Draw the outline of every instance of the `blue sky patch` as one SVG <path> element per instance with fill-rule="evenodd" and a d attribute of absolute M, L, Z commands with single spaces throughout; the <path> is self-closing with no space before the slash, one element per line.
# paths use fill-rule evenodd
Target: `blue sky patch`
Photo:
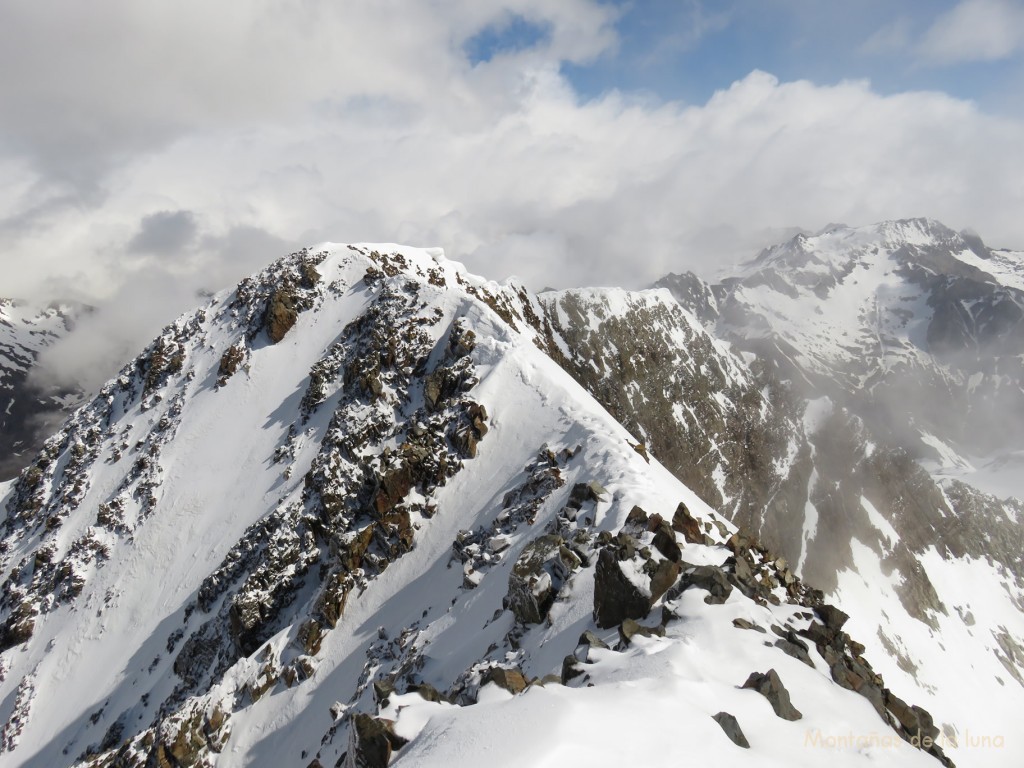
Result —
<path fill-rule="evenodd" d="M 958 42 L 938 34 L 938 29 L 959 5 L 978 15 L 987 10 L 1004 8 L 1016 26 L 1024 25 L 1024 4 L 1016 0 L 900 0 L 859 0 L 855 3 L 836 3 L 805 0 L 634 0 L 613 3 L 621 12 L 615 28 L 620 42 L 617 48 L 588 65 L 563 64 L 562 71 L 585 100 L 611 90 L 649 93 L 662 100 L 702 104 L 713 94 L 757 69 L 773 74 L 782 81 L 807 80 L 823 86 L 849 79 L 867 79 L 877 93 L 887 94 L 917 90 L 939 91 L 975 102 L 994 113 L 1017 114 L 1022 108 L 1019 96 L 1024 79 L 1024 30 L 1016 29 L 1017 47 L 995 56 L 980 39 L 972 50 L 970 38 Z"/>
<path fill-rule="evenodd" d="M 546 24 L 539 24 L 517 14 L 509 14 L 501 22 L 488 26 L 464 43 L 464 49 L 468 59 L 473 65 L 489 61 L 498 55 L 516 52 L 536 47 L 550 38 L 550 27 Z"/>

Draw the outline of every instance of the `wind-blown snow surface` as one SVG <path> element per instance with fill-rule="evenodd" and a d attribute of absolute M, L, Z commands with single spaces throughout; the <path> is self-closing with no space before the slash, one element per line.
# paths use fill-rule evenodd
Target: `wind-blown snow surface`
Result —
<path fill-rule="evenodd" d="M 0 660 L 0 765 L 59 766 L 118 749 L 129 765 L 158 750 L 224 766 L 334 764 L 348 746 L 346 710 L 374 711 L 370 681 L 390 673 L 447 690 L 479 679 L 480 664 L 517 665 L 530 678 L 558 672 L 584 630 L 593 629 L 594 567 L 577 568 L 560 588 L 548 622 L 523 627 L 503 603 L 517 554 L 555 524 L 594 534 L 620 530 L 634 505 L 670 520 L 679 502 L 710 523 L 717 515 L 662 467 L 634 450 L 634 440 L 575 381 L 492 309 L 504 288 L 474 278 L 436 252 L 388 246 L 326 246 L 316 249 L 316 285 L 280 301 L 295 322 L 274 345 L 245 312 L 252 282 L 216 297 L 208 308 L 183 318 L 58 434 L 16 485 L 0 485 L 7 512 L 4 560 L 5 649 Z M 744 618 L 760 626 L 806 626 L 809 613 L 795 605 L 758 605 L 735 590 L 723 605 L 706 605 L 702 589 L 659 600 L 673 615 L 664 638 L 636 638 L 625 653 L 592 650 L 583 681 L 532 689 L 513 699 L 485 685 L 477 705 L 455 708 L 397 694 L 390 699 L 400 731 L 414 739 L 399 755 L 398 765 L 559 764 L 585 756 L 590 765 L 617 765 L 631 755 L 672 765 L 681 755 L 719 764 L 796 765 L 934 765 L 933 759 L 901 742 L 864 698 L 835 684 L 820 657 L 809 666 L 764 643 L 773 635 L 735 628 L 731 619 Z M 466 396 L 487 407 L 487 429 L 477 429 L 480 444 L 464 442 L 460 469 L 434 483 L 404 489 L 414 545 L 363 565 L 336 628 L 311 645 L 304 621 L 323 605 L 322 581 L 339 554 L 333 547 L 363 529 L 357 516 L 337 536 L 323 531 L 284 576 L 280 617 L 260 624 L 270 636 L 249 633 L 237 574 L 225 576 L 207 603 L 203 589 L 261 523 L 320 503 L 311 485 L 332 461 L 343 468 L 384 467 L 413 435 L 433 428 L 446 396 L 454 419 Z M 413 318 L 393 336 L 415 338 L 426 352 L 413 369 L 380 369 L 357 386 L 328 364 L 338 356 L 358 374 L 360 361 L 344 358 L 352 326 L 386 300 Z M 758 692 L 737 689 L 751 672 L 776 668 L 804 719 L 782 721 Z M 475 335 L 460 390 L 433 392 L 424 373 L 440 370 L 465 328 Z M 382 412 L 394 422 L 384 437 L 326 455 L 341 414 L 379 430 Z M 453 542 L 500 524 L 509 547 L 476 554 L 467 564 L 453 557 Z M 556 521 L 576 483 L 595 480 L 605 488 L 599 499 L 586 502 L 577 522 Z M 709 718 L 721 709 L 735 714 L 750 741 L 750 753 L 732 744 Z M 731 553 L 715 543 L 682 545 L 686 562 L 720 564 Z M 508 518 L 509 493 L 530 499 L 538 500 L 525 519 Z M 229 615 L 234 646 L 202 629 Z M 178 667 L 186 647 L 207 661 Z M 390 515 L 378 489 L 374 498 L 381 515 Z M 250 653 L 236 651 L 253 636 L 259 641 Z M 185 685 L 181 673 L 210 684 Z M 562 481 L 530 486 L 534 478 Z"/>

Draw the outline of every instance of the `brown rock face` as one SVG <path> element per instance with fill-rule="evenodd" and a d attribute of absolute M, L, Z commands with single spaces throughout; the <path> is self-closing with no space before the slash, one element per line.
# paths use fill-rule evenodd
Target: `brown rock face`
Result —
<path fill-rule="evenodd" d="M 268 302 L 265 324 L 269 338 L 275 344 L 281 341 L 289 330 L 294 326 L 298 316 L 296 305 L 297 298 L 293 291 L 286 287 L 276 289 L 272 294 Z"/>
<path fill-rule="evenodd" d="M 507 669 L 499 667 L 491 667 L 483 676 L 481 681 L 484 685 L 489 682 L 493 682 L 502 688 L 513 694 L 517 694 L 525 690 L 528 685 L 527 681 L 519 669 Z"/>
<path fill-rule="evenodd" d="M 687 542 L 691 543 L 704 544 L 704 536 L 701 530 L 698 522 L 691 514 L 685 504 L 681 502 L 675 511 L 672 522 L 672 529 L 683 534 Z"/>

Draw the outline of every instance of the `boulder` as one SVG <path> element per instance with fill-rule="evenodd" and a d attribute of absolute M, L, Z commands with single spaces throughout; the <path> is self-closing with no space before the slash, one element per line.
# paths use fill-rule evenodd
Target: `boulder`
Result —
<path fill-rule="evenodd" d="M 379 705 L 386 705 L 386 703 L 395 690 L 393 683 L 388 680 L 375 680 L 373 683 L 373 691 L 375 702 Z"/>
<path fill-rule="evenodd" d="M 712 604 L 720 604 L 725 602 L 731 594 L 733 588 L 721 567 L 703 565 L 701 566 L 691 566 L 684 570 L 676 586 L 669 591 L 668 599 L 675 599 L 687 589 L 693 587 L 706 590 L 710 593 L 705 599 L 705 603 Z"/>
<path fill-rule="evenodd" d="M 361 567 L 363 559 L 373 539 L 375 524 L 371 523 L 363 529 L 353 534 L 347 534 L 338 544 L 338 559 L 345 571 L 353 571 Z"/>
<path fill-rule="evenodd" d="M 323 635 L 323 629 L 319 622 L 314 619 L 309 619 L 301 625 L 297 635 L 298 640 L 304 649 L 305 653 L 312 656 L 319 652 L 321 646 Z"/>
<path fill-rule="evenodd" d="M 634 505 L 631 509 L 626 518 L 625 525 L 635 530 L 642 530 L 646 529 L 649 518 L 647 512 L 638 506 Z"/>
<path fill-rule="evenodd" d="M 427 683 L 412 684 L 408 686 L 408 692 L 416 693 L 422 698 L 427 701 L 437 703 L 444 701 L 448 701 L 448 698 L 441 693 L 433 686 Z"/>
<path fill-rule="evenodd" d="M 600 484 L 593 480 L 583 483 L 578 483 L 574 485 L 570 493 L 569 505 L 579 509 L 586 502 L 590 501 L 594 502 L 603 501 L 607 492 Z"/>
<path fill-rule="evenodd" d="M 508 669 L 500 667 L 491 667 L 484 672 L 481 679 L 481 686 L 491 682 L 514 695 L 522 692 L 528 687 L 528 683 L 521 671 L 515 668 Z"/>
<path fill-rule="evenodd" d="M 766 633 L 766 630 L 762 627 L 748 620 L 741 618 L 735 618 L 732 623 L 737 628 L 757 631 L 762 633 Z"/>
<path fill-rule="evenodd" d="M 682 534 L 688 543 L 704 544 L 705 540 L 698 521 L 693 517 L 684 502 L 680 502 L 675 511 L 671 525 L 672 529 Z"/>
<path fill-rule="evenodd" d="M 644 593 L 622 572 L 615 549 L 606 546 L 599 554 L 595 574 L 594 599 L 594 614 L 597 625 L 602 628 L 608 628 L 620 625 L 626 618 L 637 619 L 646 617 L 651 607 L 651 597 Z"/>
<path fill-rule="evenodd" d="M 398 466 L 389 470 L 379 479 L 379 484 L 373 500 L 373 509 L 378 517 L 383 516 L 401 502 L 413 487 L 414 483 L 412 469 L 408 463 L 403 462 Z"/>
<path fill-rule="evenodd" d="M 914 705 L 909 705 L 901 699 L 887 690 L 884 697 L 886 709 L 892 714 L 909 737 L 921 743 L 927 737 L 931 742 L 938 736 L 939 730 L 934 724 L 931 715 L 926 710 Z"/>
<path fill-rule="evenodd" d="M 432 411 L 437 409 L 438 404 L 444 393 L 444 370 L 438 369 L 427 375 L 424 380 L 424 396 L 428 410 Z"/>
<path fill-rule="evenodd" d="M 677 580 L 682 568 L 681 563 L 665 560 L 658 563 L 651 574 L 650 588 L 651 594 L 650 599 L 651 605 L 655 602 L 673 586 Z"/>
<path fill-rule="evenodd" d="M 655 548 L 668 560 L 674 563 L 679 563 L 682 559 L 682 553 L 680 547 L 676 541 L 674 532 L 670 526 L 665 522 L 661 522 L 656 529 L 653 543 Z"/>
<path fill-rule="evenodd" d="M 563 660 L 561 671 L 560 680 L 563 685 L 567 684 L 572 680 L 584 674 L 584 670 L 579 660 L 572 654 L 568 654 Z"/>
<path fill-rule="evenodd" d="M 218 368 L 218 373 L 221 377 L 228 378 L 234 374 L 244 358 L 244 351 L 240 344 L 235 344 L 228 348 L 221 357 Z"/>
<path fill-rule="evenodd" d="M 719 725 L 731 741 L 738 746 L 747 749 L 751 746 L 745 737 L 736 719 L 732 714 L 725 712 L 720 712 L 712 716 L 712 717 Z"/>
<path fill-rule="evenodd" d="M 726 546 L 738 557 L 744 554 L 750 550 L 756 547 L 756 542 L 752 537 L 740 532 L 736 532 L 726 541 Z"/>
<path fill-rule="evenodd" d="M 792 705 L 788 691 L 774 669 L 770 669 L 767 673 L 752 672 L 741 688 L 755 690 L 767 699 L 778 717 L 792 721 L 802 719 L 802 714 Z"/>
<path fill-rule="evenodd" d="M 793 642 L 788 639 L 780 639 L 775 642 L 775 646 L 788 655 L 814 668 L 814 664 L 809 655 L 806 645 L 799 642 Z"/>
<path fill-rule="evenodd" d="M 848 620 L 849 616 L 837 608 L 831 605 L 825 604 L 814 608 L 815 612 L 825 625 L 834 633 L 839 632 Z"/>

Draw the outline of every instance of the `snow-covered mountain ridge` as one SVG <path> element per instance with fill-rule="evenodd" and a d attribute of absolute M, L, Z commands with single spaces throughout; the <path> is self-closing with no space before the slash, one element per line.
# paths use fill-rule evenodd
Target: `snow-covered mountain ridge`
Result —
<path fill-rule="evenodd" d="M 533 296 L 519 286 L 488 284 L 436 253 L 397 247 L 327 246 L 284 259 L 171 326 L 54 437 L 16 482 L 0 486 L 4 506 L 0 765 L 336 765 L 411 764 L 542 764 L 585 755 L 600 765 L 635 757 L 781 765 L 817 764 L 824 749 L 837 764 L 930 765 L 952 741 L 924 710 L 909 706 L 870 668 L 862 646 L 845 633 L 846 616 L 800 582 L 787 564 L 735 529 L 668 471 L 544 350 L 558 348 L 567 367 L 583 353 L 570 347 L 569 296 Z M 606 296 L 609 321 L 627 308 L 664 307 L 663 339 L 697 349 L 680 378 L 707 376 L 745 392 L 755 381 L 663 293 Z M 692 419 L 709 446 L 728 433 L 733 406 L 723 398 L 715 420 Z M 690 738 L 633 739 L 616 726 L 642 723 Z M 707 468 L 726 466 L 722 453 Z"/>

